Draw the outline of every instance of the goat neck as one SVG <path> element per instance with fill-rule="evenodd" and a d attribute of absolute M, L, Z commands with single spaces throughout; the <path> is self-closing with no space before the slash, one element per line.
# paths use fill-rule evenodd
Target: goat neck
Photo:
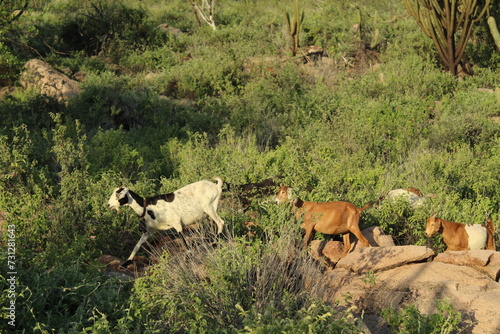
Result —
<path fill-rule="evenodd" d="M 145 216 L 146 212 L 147 202 L 146 198 L 144 198 L 143 203 L 143 211 L 141 215 L 140 216 L 140 217 L 142 220 Z"/>
<path fill-rule="evenodd" d="M 126 205 L 130 206 L 137 214 L 140 218 L 144 218 L 146 211 L 147 203 L 146 198 L 144 198 L 140 196 L 134 192 L 130 190 L 128 192 L 129 201 Z"/>
<path fill-rule="evenodd" d="M 444 220 L 440 218 L 435 218 L 435 224 L 437 224 L 439 226 L 436 233 L 440 233 L 442 234 L 444 230 L 443 224 L 446 222 L 450 222 L 445 220 Z"/>
<path fill-rule="evenodd" d="M 304 204 L 304 201 L 299 198 L 297 198 L 291 201 L 291 205 L 296 209 L 302 208 Z"/>

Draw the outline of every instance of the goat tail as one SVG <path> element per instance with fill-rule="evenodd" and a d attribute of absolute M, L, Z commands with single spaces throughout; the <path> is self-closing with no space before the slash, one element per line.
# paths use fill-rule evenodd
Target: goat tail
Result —
<path fill-rule="evenodd" d="M 494 237 L 495 228 L 492 220 L 490 216 L 489 218 L 486 219 L 486 227 L 485 225 L 487 232 L 487 245 L 486 249 L 491 250 L 495 250 L 496 252 L 496 247 Z"/>
<path fill-rule="evenodd" d="M 366 204 L 361 208 L 358 208 L 358 212 L 361 212 L 373 206 L 375 202 L 378 202 L 376 201 L 372 201 Z"/>
<path fill-rule="evenodd" d="M 495 232 L 495 228 L 492 220 L 490 217 L 486 219 L 487 227 L 487 229 L 493 233 Z"/>
<path fill-rule="evenodd" d="M 218 176 L 214 177 L 211 179 L 217 181 L 217 186 L 220 188 L 222 188 L 223 184 L 223 181 L 221 177 Z"/>

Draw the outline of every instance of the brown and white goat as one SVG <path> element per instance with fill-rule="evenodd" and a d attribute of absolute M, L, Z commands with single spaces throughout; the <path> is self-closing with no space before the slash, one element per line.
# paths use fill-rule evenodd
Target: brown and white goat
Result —
<path fill-rule="evenodd" d="M 340 201 L 326 202 L 320 203 L 307 201 L 303 201 L 298 198 L 293 199 L 292 189 L 285 186 L 280 188 L 275 199 L 278 204 L 289 202 L 292 204 L 296 219 L 303 219 L 302 228 L 306 229 L 303 241 L 303 248 L 306 249 L 314 236 L 315 231 L 328 235 L 343 234 L 344 247 L 343 256 L 347 255 L 350 249 L 350 232 L 355 235 L 362 244 L 366 247 L 370 247 L 369 241 L 362 235 L 359 226 L 360 213 L 364 210 L 370 207 L 373 203 L 367 203 L 363 208 L 358 208 L 354 205 L 348 202 Z"/>
<path fill-rule="evenodd" d="M 442 233 L 443 240 L 447 247 L 446 251 L 453 251 L 476 250 L 483 249 L 496 250 L 495 242 L 493 236 L 495 229 L 491 218 L 488 218 L 485 225 L 481 224 L 475 224 L 467 225 L 453 222 L 438 218 L 437 219 L 435 214 L 427 219 L 426 236 L 431 237 L 439 232 Z"/>
<path fill-rule="evenodd" d="M 118 188 L 114 190 L 108 202 L 109 208 L 115 209 L 119 212 L 121 206 L 130 206 L 145 223 L 146 227 L 146 231 L 137 243 L 128 259 L 123 266 L 125 266 L 131 262 L 143 243 L 156 231 L 161 230 L 166 230 L 174 228 L 178 232 L 182 232 L 184 226 L 194 224 L 206 214 L 217 224 L 218 230 L 218 234 L 222 233 L 224 222 L 217 213 L 217 210 L 221 195 L 223 182 L 221 178 L 215 176 L 216 184 L 207 180 L 200 181 L 187 185 L 182 188 L 171 193 L 147 198 L 143 198 L 127 188 Z"/>

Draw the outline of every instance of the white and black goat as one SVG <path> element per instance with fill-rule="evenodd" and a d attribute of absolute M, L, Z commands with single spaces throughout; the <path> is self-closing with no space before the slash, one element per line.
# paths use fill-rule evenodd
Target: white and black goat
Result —
<path fill-rule="evenodd" d="M 216 184 L 207 180 L 199 181 L 185 186 L 172 193 L 147 198 L 143 198 L 127 188 L 120 187 L 114 190 L 108 202 L 109 209 L 116 209 L 120 213 L 120 207 L 125 205 L 131 207 L 145 223 L 146 227 L 146 231 L 137 243 L 128 259 L 122 266 L 130 264 L 143 243 L 156 231 L 161 230 L 166 230 L 174 228 L 178 232 L 182 232 L 183 226 L 194 224 L 206 214 L 217 224 L 218 230 L 218 234 L 222 233 L 224 222 L 217 213 L 217 210 L 221 195 L 223 182 L 220 177 L 215 177 Z"/>

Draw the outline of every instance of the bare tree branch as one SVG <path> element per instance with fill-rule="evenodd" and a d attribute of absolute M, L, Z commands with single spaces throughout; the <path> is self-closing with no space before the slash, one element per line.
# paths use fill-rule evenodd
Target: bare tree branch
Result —
<path fill-rule="evenodd" d="M 201 22 L 200 17 L 208 24 L 212 27 L 213 30 L 216 30 L 216 27 L 214 17 L 214 11 L 216 0 L 202 0 L 200 5 L 193 0 L 188 0 L 191 5 L 194 12 L 199 25 L 201 26 Z"/>

